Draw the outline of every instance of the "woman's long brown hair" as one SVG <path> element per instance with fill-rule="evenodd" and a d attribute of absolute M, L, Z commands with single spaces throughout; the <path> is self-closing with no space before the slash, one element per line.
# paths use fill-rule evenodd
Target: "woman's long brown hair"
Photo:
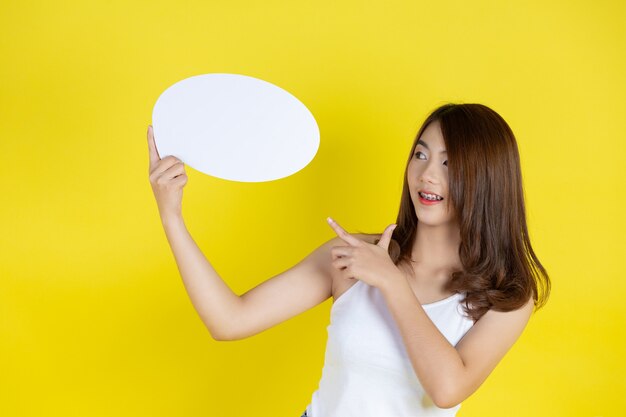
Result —
<path fill-rule="evenodd" d="M 389 248 L 389 254 L 396 265 L 402 262 L 410 265 L 412 249 L 418 222 L 407 184 L 407 170 L 419 138 L 428 125 L 435 120 L 439 120 L 448 156 L 449 190 L 448 204 L 452 205 L 460 226 L 461 244 L 458 248 L 463 270 L 453 272 L 445 288 L 447 292 L 464 292 L 465 311 L 475 322 L 489 310 L 509 311 L 521 308 L 532 295 L 536 310 L 547 302 L 551 286 L 549 276 L 533 251 L 528 235 L 519 154 L 514 134 L 503 118 L 493 110 L 482 104 L 455 104 L 449 103 L 436 108 L 426 119 L 417 133 L 406 164 L 399 212 Z"/>

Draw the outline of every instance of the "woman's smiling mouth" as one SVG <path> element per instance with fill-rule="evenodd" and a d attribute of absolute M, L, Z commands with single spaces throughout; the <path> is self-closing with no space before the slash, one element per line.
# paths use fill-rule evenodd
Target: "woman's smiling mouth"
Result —
<path fill-rule="evenodd" d="M 429 192 L 418 191 L 419 200 L 421 204 L 427 205 L 431 205 L 436 204 L 443 200 L 443 197 L 440 196 L 436 194 Z"/>

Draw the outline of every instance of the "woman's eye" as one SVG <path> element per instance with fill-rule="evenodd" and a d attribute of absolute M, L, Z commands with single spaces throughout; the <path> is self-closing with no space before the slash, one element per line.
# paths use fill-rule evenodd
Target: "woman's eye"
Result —
<path fill-rule="evenodd" d="M 426 158 L 425 154 L 420 151 L 418 151 L 414 154 L 419 158 L 417 159 L 426 159 Z M 424 157 L 422 158 L 420 158 L 420 155 Z"/>
<path fill-rule="evenodd" d="M 443 164 L 447 167 L 448 166 L 448 162 L 446 159 L 446 162 L 445 160 Z"/>

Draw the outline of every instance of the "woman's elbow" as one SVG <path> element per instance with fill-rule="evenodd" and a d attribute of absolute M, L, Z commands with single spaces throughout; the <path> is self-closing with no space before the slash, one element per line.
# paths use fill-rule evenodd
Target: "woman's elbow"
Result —
<path fill-rule="evenodd" d="M 449 401 L 445 399 L 443 400 L 436 400 L 438 401 L 433 400 L 433 401 L 438 408 L 445 409 L 449 409 L 455 407 L 461 403 L 458 401 Z"/>
<path fill-rule="evenodd" d="M 450 390 L 442 390 L 437 393 L 432 398 L 433 402 L 438 408 L 447 409 L 455 407 L 462 402 L 455 393 Z"/>

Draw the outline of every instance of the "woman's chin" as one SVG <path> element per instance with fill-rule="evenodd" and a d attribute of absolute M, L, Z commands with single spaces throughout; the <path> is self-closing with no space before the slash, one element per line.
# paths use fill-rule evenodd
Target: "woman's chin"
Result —
<path fill-rule="evenodd" d="M 451 219 L 445 218 L 439 216 L 419 215 L 418 213 L 417 217 L 418 221 L 418 225 L 429 227 L 443 227 L 450 226 L 451 222 Z"/>

